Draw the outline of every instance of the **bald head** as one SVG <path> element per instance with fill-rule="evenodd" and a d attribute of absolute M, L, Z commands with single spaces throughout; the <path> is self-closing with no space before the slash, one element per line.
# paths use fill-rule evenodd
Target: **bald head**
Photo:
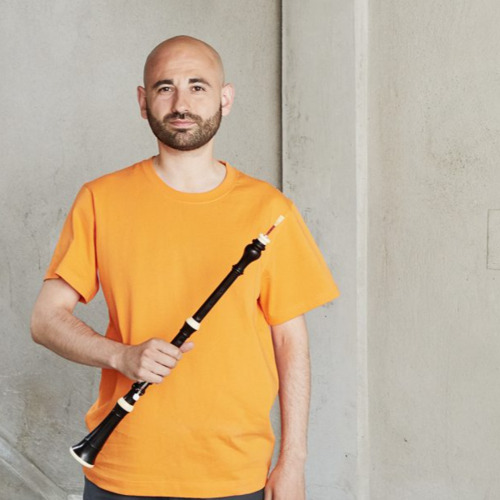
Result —
<path fill-rule="evenodd" d="M 224 71 L 222 61 L 217 51 L 208 44 L 198 39 L 192 37 L 181 35 L 165 40 L 155 47 L 148 56 L 144 68 L 144 85 L 146 88 L 153 83 L 154 76 L 157 72 L 159 67 L 167 63 L 174 64 L 181 62 L 188 65 L 191 64 L 194 70 L 196 70 L 196 65 L 207 66 L 211 67 L 216 73 L 220 81 L 221 87 L 224 83 Z"/>
<path fill-rule="evenodd" d="M 154 133 L 162 144 L 175 149 L 201 148 L 199 138 L 204 145 L 211 141 L 219 126 L 221 117 L 229 115 L 234 98 L 234 87 L 229 83 L 224 83 L 224 73 L 220 56 L 212 47 L 204 42 L 188 36 L 179 36 L 164 41 L 154 48 L 147 58 L 144 69 L 144 85 L 137 88 L 138 100 L 142 117 L 148 120 Z M 177 141 L 173 147 L 172 137 Z M 182 138 L 182 145 L 177 139 Z M 197 141 L 188 143 L 192 139 Z"/>

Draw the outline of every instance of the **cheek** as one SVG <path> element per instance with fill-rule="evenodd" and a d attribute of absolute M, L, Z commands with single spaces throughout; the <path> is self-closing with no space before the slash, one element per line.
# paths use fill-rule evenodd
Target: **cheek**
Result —
<path fill-rule="evenodd" d="M 173 95 L 165 93 L 163 94 L 154 94 L 148 97 L 147 101 L 150 109 L 161 110 L 170 107 L 173 100 Z"/>
<path fill-rule="evenodd" d="M 206 105 L 206 115 L 210 117 L 215 116 L 222 108 L 222 112 L 224 112 L 224 109 L 220 100 L 211 100 L 209 104 Z"/>

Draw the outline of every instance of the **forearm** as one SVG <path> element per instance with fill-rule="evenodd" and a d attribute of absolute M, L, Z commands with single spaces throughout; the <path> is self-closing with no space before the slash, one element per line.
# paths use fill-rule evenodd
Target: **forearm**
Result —
<path fill-rule="evenodd" d="M 281 440 L 280 461 L 292 461 L 298 464 L 305 463 L 307 451 L 307 431 L 309 411 L 310 391 L 310 364 L 307 331 L 304 318 L 300 316 L 286 323 L 273 327 L 273 336 L 276 360 L 280 383 L 279 396 L 281 412 Z"/>
<path fill-rule="evenodd" d="M 45 281 L 35 305 L 32 317 L 31 330 L 33 339 L 61 356 L 73 361 L 95 367 L 116 369 L 132 380 L 140 380 L 152 383 L 159 383 L 175 367 L 183 352 L 189 351 L 193 346 L 191 342 L 185 343 L 180 349 L 164 340 L 152 338 L 138 345 L 126 345 L 101 336 L 72 313 L 80 297 L 77 291 L 60 278 Z"/>
<path fill-rule="evenodd" d="M 265 500 L 305 500 L 305 480 L 304 473 L 307 450 L 307 433 L 310 393 L 310 366 L 307 331 L 303 315 L 284 323 L 272 327 L 273 340 L 280 385 L 279 394 L 281 414 L 281 447 L 278 462 L 268 479 L 265 490 Z"/>
<path fill-rule="evenodd" d="M 48 311 L 41 309 L 35 310 L 32 319 L 31 329 L 33 339 L 38 343 L 43 345 L 57 354 L 69 360 L 86 365 L 104 368 L 115 368 L 117 358 L 122 352 L 125 347 L 123 344 L 113 341 L 102 336 L 78 318 L 70 311 L 64 308 L 59 308 Z"/>

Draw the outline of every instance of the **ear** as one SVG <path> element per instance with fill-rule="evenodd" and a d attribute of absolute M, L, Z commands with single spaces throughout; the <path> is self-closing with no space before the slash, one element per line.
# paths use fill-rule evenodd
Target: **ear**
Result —
<path fill-rule="evenodd" d="M 147 109 L 146 91 L 144 87 L 139 86 L 138 88 L 137 86 L 137 96 L 140 109 L 140 111 L 142 118 L 147 119 L 147 116 L 146 107 Z"/>
<path fill-rule="evenodd" d="M 230 112 L 235 96 L 235 91 L 233 85 L 229 83 L 223 86 L 221 90 L 221 97 L 222 115 L 227 116 Z"/>

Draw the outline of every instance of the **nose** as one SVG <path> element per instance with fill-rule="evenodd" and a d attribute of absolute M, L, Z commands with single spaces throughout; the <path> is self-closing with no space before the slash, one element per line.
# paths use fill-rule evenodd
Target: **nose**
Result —
<path fill-rule="evenodd" d="M 175 93 L 174 99 L 173 104 L 172 102 L 173 107 L 172 111 L 180 113 L 184 113 L 189 111 L 189 103 L 188 96 L 186 92 L 178 89 Z"/>

